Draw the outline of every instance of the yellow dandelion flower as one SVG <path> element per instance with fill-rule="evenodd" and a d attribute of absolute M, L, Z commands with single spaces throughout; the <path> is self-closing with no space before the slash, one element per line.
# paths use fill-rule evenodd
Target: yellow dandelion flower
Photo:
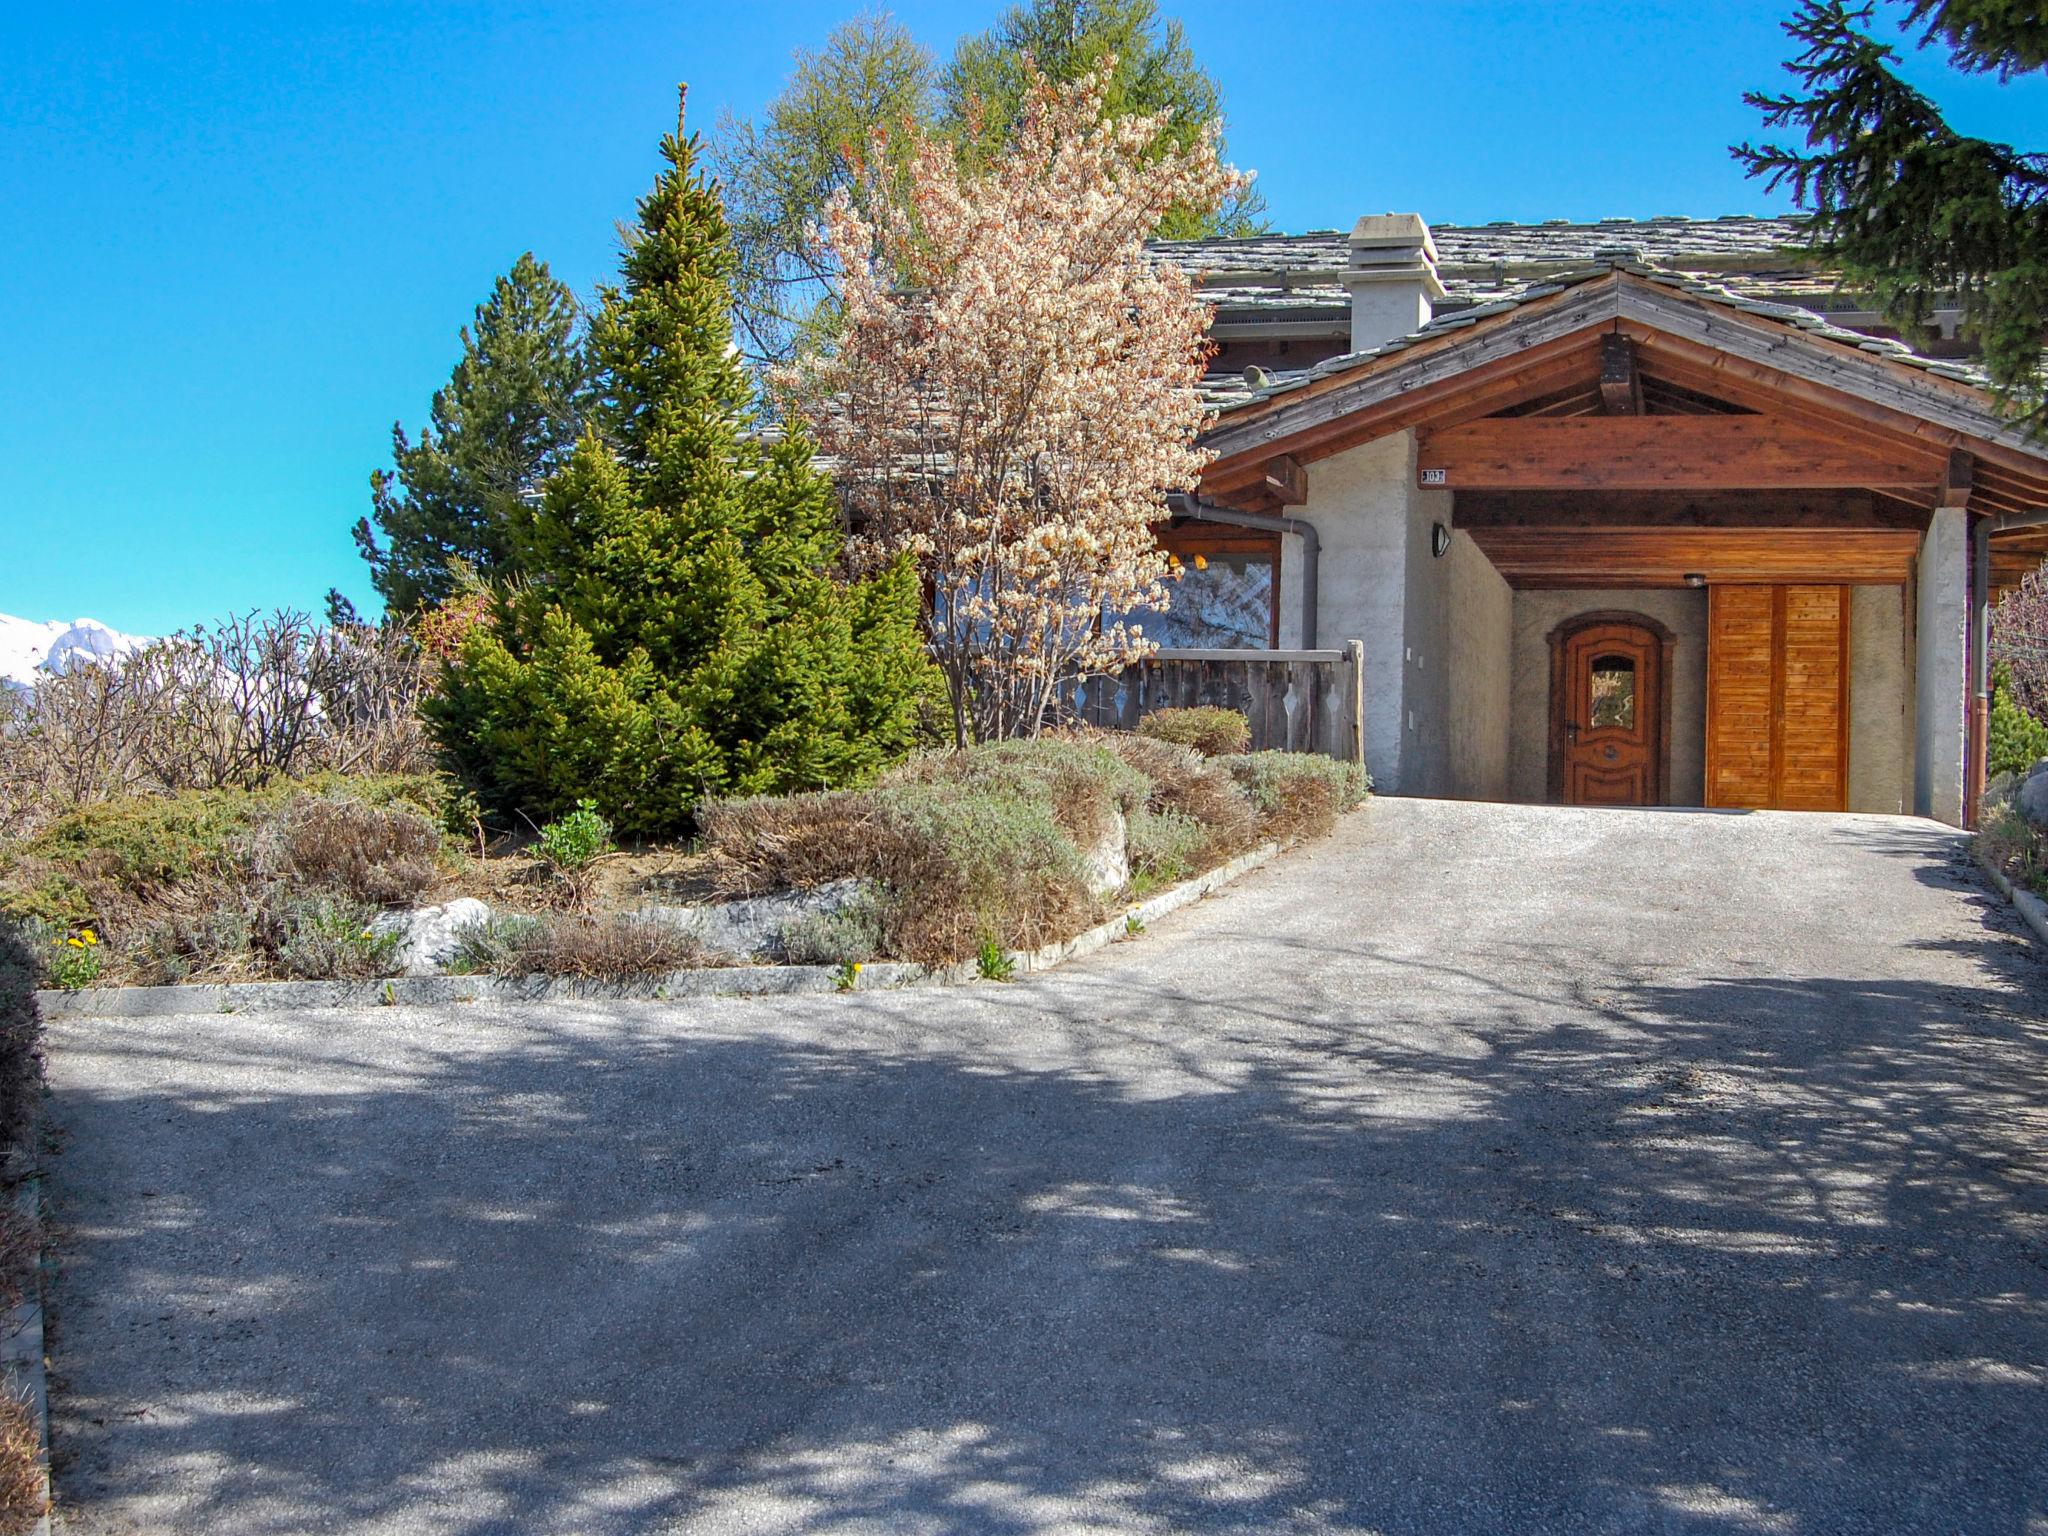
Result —
<path fill-rule="evenodd" d="M 72 937 L 67 940 L 68 946 L 76 948 L 84 948 L 85 946 L 81 938 L 76 937 Z"/>
<path fill-rule="evenodd" d="M 85 944 L 89 946 L 99 943 L 96 933 L 91 927 L 81 930 L 81 936 Z"/>

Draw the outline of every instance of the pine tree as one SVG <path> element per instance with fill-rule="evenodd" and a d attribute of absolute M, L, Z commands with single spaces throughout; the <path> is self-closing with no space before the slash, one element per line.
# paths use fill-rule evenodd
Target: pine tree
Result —
<path fill-rule="evenodd" d="M 668 167 L 642 202 L 617 287 L 604 289 L 589 341 L 601 380 L 592 420 L 539 501 L 515 517 L 512 554 L 528 578 L 501 598 L 493 626 L 470 635 L 429 711 L 455 764 L 498 811 L 553 816 L 586 796 L 628 835 L 670 836 L 687 828 L 693 804 L 708 794 L 784 792 L 852 783 L 908 750 L 927 679 L 915 572 L 902 560 L 863 583 L 835 579 L 842 538 L 835 496 L 800 429 L 765 443 L 756 433 L 755 394 L 732 338 L 730 288 L 735 256 L 716 189 L 699 174 L 700 143 L 679 128 L 661 144 Z"/>
<path fill-rule="evenodd" d="M 1814 245 L 1874 293 L 1887 316 L 1909 334 L 1923 328 L 1938 302 L 1959 303 L 1965 328 L 1981 343 L 1988 375 L 2010 409 L 2038 432 L 2048 431 L 2048 379 L 2044 379 L 2042 341 L 2048 322 L 2048 157 L 1956 133 L 1933 102 L 1895 73 L 1896 53 L 1864 32 L 1873 10 L 1841 0 L 1806 0 L 1784 29 L 1803 49 L 1786 67 L 1802 85 L 1801 94 L 1747 94 L 1770 126 L 1802 129 L 1805 147 L 1743 144 L 1733 153 L 1772 187 L 1787 183 L 1811 214 Z M 2006 0 L 1914 0 L 1904 25 L 1923 28 L 1923 42 L 1942 42 L 1962 68 L 2010 76 L 2040 69 L 2048 58 L 2048 27 L 2037 6 Z"/>
<path fill-rule="evenodd" d="M 575 296 L 528 252 L 502 277 L 461 334 L 463 354 L 447 384 L 433 396 L 430 427 L 413 443 L 400 424 L 393 427 L 395 471 L 372 473 L 373 517 L 359 521 L 353 535 L 389 610 L 406 615 L 447 601 L 471 574 L 487 579 L 514 573 L 510 530 L 519 510 L 576 441 L 589 401 L 589 371 L 578 329 L 580 312 Z"/>

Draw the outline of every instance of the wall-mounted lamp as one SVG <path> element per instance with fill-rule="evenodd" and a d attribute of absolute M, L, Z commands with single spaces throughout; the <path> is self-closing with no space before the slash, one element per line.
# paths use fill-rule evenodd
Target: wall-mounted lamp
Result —
<path fill-rule="evenodd" d="M 1707 584 L 1706 577 L 1700 573 L 1687 573 L 1682 577 L 1686 585 L 1691 588 L 1704 588 Z"/>
<path fill-rule="evenodd" d="M 1431 536 L 1431 549 L 1433 557 L 1442 558 L 1448 551 L 1451 541 L 1451 533 L 1447 526 L 1441 522 L 1435 522 L 1432 527 Z"/>

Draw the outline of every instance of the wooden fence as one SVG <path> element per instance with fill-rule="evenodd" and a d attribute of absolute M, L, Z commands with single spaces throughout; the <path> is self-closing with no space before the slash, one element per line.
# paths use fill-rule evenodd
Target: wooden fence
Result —
<path fill-rule="evenodd" d="M 1132 729 L 1146 715 L 1159 708 L 1211 705 L 1239 710 L 1248 717 L 1253 750 L 1277 749 L 1315 752 L 1348 761 L 1363 763 L 1363 643 L 1353 640 L 1342 650 L 1163 649 L 1117 674 L 1084 678 L 1063 690 L 1061 703 L 1071 718 L 1102 727 Z"/>

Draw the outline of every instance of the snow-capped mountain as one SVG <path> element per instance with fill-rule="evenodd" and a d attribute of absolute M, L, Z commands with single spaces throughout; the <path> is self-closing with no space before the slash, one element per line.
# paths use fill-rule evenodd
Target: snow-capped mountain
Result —
<path fill-rule="evenodd" d="M 148 643 L 146 638 L 125 635 L 91 619 L 40 622 L 0 614 L 0 687 L 32 691 L 39 676 L 63 673 L 81 665 L 114 657 Z"/>

